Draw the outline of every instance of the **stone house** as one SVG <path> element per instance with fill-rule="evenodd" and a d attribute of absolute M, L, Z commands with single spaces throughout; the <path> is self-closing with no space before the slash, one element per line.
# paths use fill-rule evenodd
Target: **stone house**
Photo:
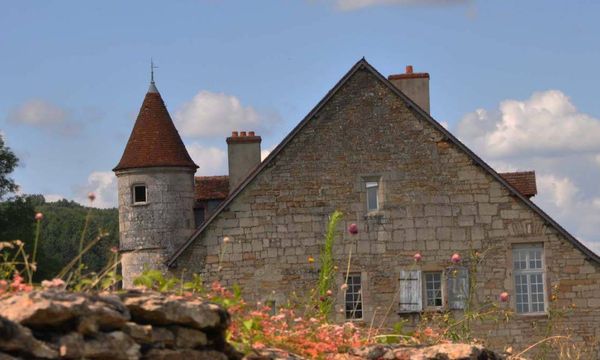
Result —
<path fill-rule="evenodd" d="M 600 257 L 583 245 L 530 200 L 536 193 L 534 172 L 499 174 L 429 115 L 429 74 L 411 71 L 386 78 L 362 58 L 261 163 L 260 159 L 260 137 L 252 132 L 235 132 L 227 139 L 229 156 L 229 177 L 193 177 L 197 167 L 187 153 L 153 82 L 146 97 L 122 158 L 114 170 L 118 178 L 122 263 L 125 287 L 148 265 L 179 276 L 200 273 L 206 281 L 219 280 L 226 284 L 239 284 L 248 298 L 280 305 L 295 291 L 300 297 L 313 287 L 318 275 L 318 262 L 312 263 L 309 258 L 318 259 L 329 215 L 336 209 L 345 213 L 340 231 L 355 223 L 358 227 L 357 235 L 342 230 L 333 247 L 339 269 L 336 279 L 335 319 L 391 324 L 403 320 L 415 325 L 422 314 L 448 310 L 460 316 L 467 306 L 485 306 L 492 302 L 513 313 L 509 322 L 486 322 L 473 324 L 473 331 L 494 344 L 509 344 L 519 349 L 547 335 L 547 328 L 570 334 L 578 344 L 596 344 L 600 336 Z M 498 302 L 502 291 L 510 294 L 508 302 Z M 423 258 L 417 262 L 412 258 L 417 252 Z M 454 253 L 462 260 L 450 262 Z M 350 260 L 350 273 L 344 270 Z M 346 282 L 347 290 L 339 289 Z"/>

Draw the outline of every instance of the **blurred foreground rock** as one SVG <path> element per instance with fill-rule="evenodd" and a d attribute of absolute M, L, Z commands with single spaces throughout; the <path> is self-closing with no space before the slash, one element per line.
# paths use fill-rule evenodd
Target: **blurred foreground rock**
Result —
<path fill-rule="evenodd" d="M 17 359 L 109 359 L 113 360 L 140 359 L 213 359 L 217 360 L 240 359 L 241 355 L 226 344 L 225 331 L 230 323 L 229 315 L 221 307 L 192 298 L 188 298 L 151 292 L 129 291 L 118 294 L 84 294 L 55 290 L 8 294 L 0 298 L 0 360 Z"/>

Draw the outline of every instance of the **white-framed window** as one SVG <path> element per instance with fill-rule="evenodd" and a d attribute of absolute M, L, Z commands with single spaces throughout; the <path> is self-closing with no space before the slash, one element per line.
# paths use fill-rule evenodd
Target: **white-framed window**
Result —
<path fill-rule="evenodd" d="M 517 313 L 525 314 L 546 313 L 545 298 L 545 279 L 543 253 L 543 244 L 524 244 L 513 246 L 512 254 L 513 258 L 513 269 L 515 288 L 515 304 Z"/>
<path fill-rule="evenodd" d="M 345 295 L 345 313 L 346 319 L 362 319 L 363 315 L 363 300 L 362 296 L 361 275 L 360 273 L 350 273 L 347 277 L 347 287 Z"/>
<path fill-rule="evenodd" d="M 147 203 L 147 189 L 145 184 L 136 184 L 132 186 L 132 196 L 133 204 L 143 204 Z"/>
<path fill-rule="evenodd" d="M 367 211 L 375 211 L 379 209 L 379 181 L 366 181 L 365 184 L 366 188 L 367 200 Z"/>
<path fill-rule="evenodd" d="M 424 280 L 424 304 L 426 308 L 431 309 L 438 309 L 442 308 L 443 304 L 442 289 L 442 271 L 436 272 L 425 272 L 423 282 Z"/>
<path fill-rule="evenodd" d="M 409 313 L 420 312 L 424 310 L 438 310 L 446 308 L 453 310 L 458 310 L 465 309 L 468 299 L 469 288 L 468 273 L 468 268 L 457 266 L 442 270 L 432 271 L 410 270 L 401 270 L 400 275 L 400 292 L 399 313 Z"/>

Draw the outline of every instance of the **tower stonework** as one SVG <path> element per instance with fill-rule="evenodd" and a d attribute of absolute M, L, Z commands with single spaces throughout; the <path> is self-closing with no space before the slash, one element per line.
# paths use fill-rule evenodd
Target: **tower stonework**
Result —
<path fill-rule="evenodd" d="M 193 209 L 194 203 L 194 174 L 197 168 L 187 152 L 158 91 L 152 82 L 146 95 L 123 155 L 118 165 L 113 170 L 118 178 L 118 194 L 121 262 L 124 288 L 131 287 L 135 278 L 147 269 L 165 270 L 165 261 L 174 250 L 191 236 L 195 228 Z"/>

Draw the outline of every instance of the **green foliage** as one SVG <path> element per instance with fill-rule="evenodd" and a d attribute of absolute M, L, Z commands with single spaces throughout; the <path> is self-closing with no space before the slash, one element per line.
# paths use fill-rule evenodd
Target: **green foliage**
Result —
<path fill-rule="evenodd" d="M 9 147 L 5 146 L 4 140 L 1 134 L 0 137 L 0 200 L 7 194 L 15 192 L 18 188 L 13 179 L 9 178 L 8 176 L 14 169 L 18 163 L 18 159 L 14 154 Z"/>
<path fill-rule="evenodd" d="M 325 242 L 321 251 L 320 258 L 320 267 L 319 278 L 317 286 L 317 290 L 319 297 L 319 311 L 322 316 L 328 317 L 333 307 L 332 289 L 334 272 L 333 247 L 334 240 L 337 233 L 337 225 L 343 216 L 342 212 L 336 210 L 331 215 L 328 223 L 326 236 L 325 237 Z"/>
<path fill-rule="evenodd" d="M 34 275 L 34 281 L 38 282 L 55 277 L 70 261 L 78 256 L 78 251 L 87 213 L 90 208 L 82 206 L 75 202 L 64 200 L 46 203 L 42 195 L 27 195 L 9 199 L 0 203 L 0 241 L 22 240 L 25 244 L 25 249 L 28 254 L 34 254 L 35 223 L 34 217 L 36 212 L 42 212 L 45 218 L 40 223 L 38 247 L 36 253 L 37 270 Z M 89 223 L 84 239 L 88 242 L 104 233 L 109 234 L 83 255 L 82 263 L 86 264 L 85 269 L 90 272 L 100 273 L 105 266 L 111 262 L 111 247 L 118 247 L 118 209 L 94 209 L 91 212 Z"/>

